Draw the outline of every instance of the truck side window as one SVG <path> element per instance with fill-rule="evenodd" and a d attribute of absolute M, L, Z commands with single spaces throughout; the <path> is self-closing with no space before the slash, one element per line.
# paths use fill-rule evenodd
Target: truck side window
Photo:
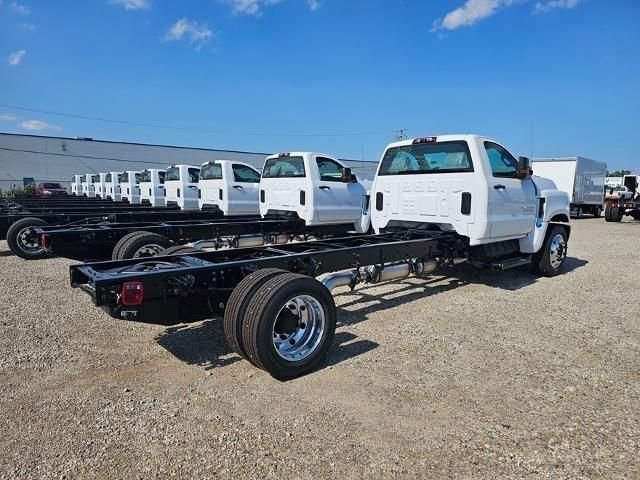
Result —
<path fill-rule="evenodd" d="M 494 177 L 501 177 L 516 178 L 518 162 L 508 151 L 499 145 L 491 142 L 483 142 L 488 156 L 492 171 Z"/>
<path fill-rule="evenodd" d="M 159 173 L 158 171 L 159 182 L 160 184 L 164 184 L 165 180 L 165 173 L 164 171 L 160 171 Z"/>
<path fill-rule="evenodd" d="M 260 183 L 260 174 L 256 171 L 251 168 L 244 165 L 234 164 L 233 163 L 232 168 L 235 182 L 244 183 Z"/>
<path fill-rule="evenodd" d="M 322 157 L 317 157 L 316 161 L 318 168 L 321 181 L 327 181 L 340 182 L 342 178 L 344 167 L 332 160 L 328 158 Z"/>
<path fill-rule="evenodd" d="M 198 183 L 199 179 L 199 177 L 200 169 L 194 168 L 189 168 L 188 171 L 189 182 L 192 183 Z"/>

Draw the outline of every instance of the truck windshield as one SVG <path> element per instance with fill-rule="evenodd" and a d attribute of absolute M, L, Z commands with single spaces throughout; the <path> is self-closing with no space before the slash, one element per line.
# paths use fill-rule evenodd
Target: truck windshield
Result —
<path fill-rule="evenodd" d="M 300 155 L 295 157 L 285 157 L 271 158 L 266 161 L 265 164 L 262 175 L 265 178 L 286 178 L 305 177 L 304 161 Z"/>
<path fill-rule="evenodd" d="M 166 175 L 165 177 L 166 181 L 171 181 L 180 180 L 180 172 L 178 167 L 171 167 L 166 170 Z"/>
<path fill-rule="evenodd" d="M 222 180 L 222 168 L 221 164 L 217 163 L 210 163 L 205 165 L 201 168 L 200 175 L 200 179 L 205 180 Z"/>
<path fill-rule="evenodd" d="M 151 182 L 151 172 L 148 170 L 144 170 L 138 175 L 140 175 L 139 180 L 141 182 Z"/>
<path fill-rule="evenodd" d="M 390 148 L 386 151 L 381 163 L 378 175 L 398 175 L 466 172 L 473 171 L 468 146 L 465 141 L 452 141 L 448 142 L 440 142 L 417 144 Z"/>

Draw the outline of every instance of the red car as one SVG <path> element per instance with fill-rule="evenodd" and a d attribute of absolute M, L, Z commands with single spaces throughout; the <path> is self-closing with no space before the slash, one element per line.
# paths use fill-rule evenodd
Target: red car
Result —
<path fill-rule="evenodd" d="M 62 185 L 58 183 L 48 182 L 39 183 L 36 189 L 36 195 L 43 196 L 64 196 L 69 195 L 67 191 Z"/>

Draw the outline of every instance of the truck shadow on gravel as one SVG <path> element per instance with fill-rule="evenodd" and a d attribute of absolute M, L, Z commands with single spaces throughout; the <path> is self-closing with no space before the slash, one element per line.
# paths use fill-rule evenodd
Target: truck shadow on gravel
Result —
<path fill-rule="evenodd" d="M 371 313 L 387 310 L 401 305 L 446 292 L 470 284 L 478 284 L 511 291 L 526 287 L 540 281 L 541 277 L 535 275 L 524 268 L 520 268 L 504 271 L 481 270 L 469 265 L 461 265 L 451 269 L 449 275 L 438 274 L 428 277 L 416 277 L 408 278 L 395 284 L 403 286 L 382 294 L 378 290 L 383 284 L 358 287 L 352 292 L 341 293 L 336 297 L 356 297 L 338 305 L 338 326 L 354 325 L 366 320 Z M 588 261 L 569 256 L 565 261 L 564 269 L 560 277 L 588 264 Z M 366 305 L 361 308 L 356 308 L 360 305 Z"/>
<path fill-rule="evenodd" d="M 538 282 L 541 278 L 523 269 L 515 269 L 502 272 L 479 270 L 469 265 L 461 265 L 451 270 L 449 275 L 436 275 L 429 277 L 415 277 L 395 282 L 396 289 L 380 294 L 381 285 L 362 285 L 352 292 L 340 293 L 336 295 L 339 304 L 337 310 L 337 327 L 343 327 L 356 324 L 366 320 L 371 313 L 392 309 L 397 306 L 440 294 L 471 284 L 479 284 L 507 290 L 516 290 Z M 208 370 L 226 366 L 242 360 L 227 344 L 224 333 L 222 319 L 217 317 L 190 325 L 183 325 L 167 328 L 156 338 L 156 342 L 181 361 Z M 327 359 L 317 370 L 327 368 L 375 349 L 380 345 L 370 340 L 360 339 L 351 332 L 340 331 L 335 334 Z M 569 273 L 587 264 L 586 260 L 571 257 L 566 259 L 564 273 Z"/>
<path fill-rule="evenodd" d="M 224 335 L 222 319 L 215 318 L 191 325 L 184 325 L 168 328 L 156 338 L 156 342 L 177 358 L 190 365 L 196 365 L 208 370 L 229 365 L 242 360 L 231 349 L 227 343 Z"/>

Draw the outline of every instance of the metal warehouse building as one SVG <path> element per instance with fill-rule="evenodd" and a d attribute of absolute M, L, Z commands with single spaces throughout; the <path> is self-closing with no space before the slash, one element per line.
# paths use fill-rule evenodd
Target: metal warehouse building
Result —
<path fill-rule="evenodd" d="M 165 168 L 172 164 L 188 164 L 199 165 L 207 161 L 219 159 L 236 160 L 250 164 L 260 170 L 268 153 L 248 152 L 132 143 L 96 140 L 88 138 L 74 138 L 0 133 L 0 189 L 6 190 L 30 183 L 32 179 L 37 183 L 43 181 L 57 181 L 68 187 L 72 175 L 77 174 L 132 170 L 142 170 L 146 168 Z M 376 163 L 341 159 L 359 178 L 374 179 Z"/>

